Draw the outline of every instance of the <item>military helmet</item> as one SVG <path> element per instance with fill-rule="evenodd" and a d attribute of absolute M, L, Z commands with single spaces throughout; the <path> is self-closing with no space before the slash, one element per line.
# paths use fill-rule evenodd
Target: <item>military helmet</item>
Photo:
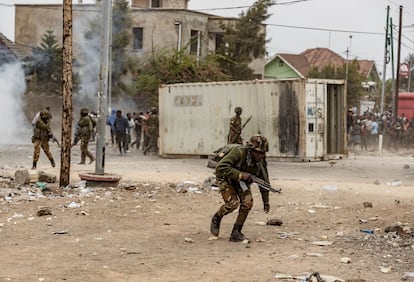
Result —
<path fill-rule="evenodd" d="M 82 114 L 83 116 L 88 114 L 89 112 L 88 108 L 81 108 L 80 112 L 81 116 Z"/>
<path fill-rule="evenodd" d="M 269 151 L 269 144 L 267 138 L 259 134 L 255 134 L 250 139 L 249 138 L 248 145 L 250 145 L 253 150 L 265 153 L 265 152 Z"/>
<path fill-rule="evenodd" d="M 50 116 L 48 111 L 47 110 L 43 110 L 40 112 L 40 116 L 42 119 L 46 119 L 50 117 L 48 116 Z"/>
<path fill-rule="evenodd" d="M 236 107 L 234 111 L 235 111 L 235 113 L 241 112 L 240 113 L 242 112 L 242 108 L 240 107 Z"/>
<path fill-rule="evenodd" d="M 158 113 L 158 109 L 156 107 L 152 107 L 151 109 L 151 113 L 156 114 Z"/>

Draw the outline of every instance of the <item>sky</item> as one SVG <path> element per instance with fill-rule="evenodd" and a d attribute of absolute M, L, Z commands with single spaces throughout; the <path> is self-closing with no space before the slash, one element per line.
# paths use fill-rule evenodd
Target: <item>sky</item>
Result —
<path fill-rule="evenodd" d="M 277 53 L 288 53 L 297 54 L 309 48 L 324 47 L 329 48 L 345 58 L 349 49 L 348 58 L 375 60 L 378 72 L 383 73 L 386 15 L 386 8 L 390 5 L 390 16 L 395 26 L 394 31 L 394 57 L 397 62 L 397 44 L 399 25 L 399 5 L 403 6 L 402 21 L 402 28 L 401 61 L 414 51 L 414 0 L 275 0 L 276 5 L 272 6 L 268 12 L 272 15 L 267 21 L 267 37 L 270 41 L 267 46 L 268 57 L 272 57 Z M 247 10 L 256 0 L 189 0 L 189 9 L 221 16 L 238 17 L 241 12 Z M 0 31 L 13 40 L 13 26 L 9 23 L 14 23 L 13 13 L 9 11 L 10 7 L 3 4 L 20 3 L 62 3 L 64 0 L 0 0 Z M 387 64 L 386 74 L 389 78 L 391 71 L 391 64 Z M 83 0 L 84 4 L 93 0 Z M 78 3 L 78 0 L 72 0 L 73 3 Z"/>
<path fill-rule="evenodd" d="M 387 6 L 390 6 L 390 16 L 395 27 L 394 32 L 395 43 L 394 52 L 395 63 L 397 59 L 397 46 L 400 6 L 403 6 L 402 20 L 401 61 L 414 51 L 414 0 L 301 0 L 278 0 L 274 6 L 270 7 L 269 12 L 271 16 L 266 22 L 267 38 L 271 40 L 267 46 L 267 52 L 270 57 L 278 53 L 288 53 L 297 54 L 309 48 L 327 47 L 345 58 L 349 49 L 349 58 L 375 60 L 378 72 L 383 73 L 386 17 Z M 189 9 L 224 16 L 237 16 L 257 1 L 251 0 L 189 0 Z M 386 74 L 388 78 L 391 71 L 391 64 L 387 64 Z"/>

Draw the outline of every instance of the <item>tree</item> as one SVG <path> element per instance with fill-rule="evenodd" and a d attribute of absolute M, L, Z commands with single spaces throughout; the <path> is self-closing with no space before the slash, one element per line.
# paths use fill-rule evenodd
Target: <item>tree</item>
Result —
<path fill-rule="evenodd" d="M 269 18 L 268 9 L 272 4 L 272 0 L 257 0 L 248 10 L 246 14 L 242 13 L 238 21 L 226 25 L 222 23 L 221 27 L 224 31 L 222 43 L 221 43 L 216 51 L 217 54 L 221 55 L 219 61 L 222 69 L 235 80 L 248 80 L 256 78 L 253 73 L 253 70 L 248 67 L 249 63 L 251 63 L 253 59 L 263 57 L 266 53 L 265 46 L 267 42 L 263 24 L 265 20 Z"/>
<path fill-rule="evenodd" d="M 134 71 L 135 83 L 135 87 L 140 103 L 149 107 L 158 105 L 158 91 L 159 85 L 164 84 L 191 82 L 205 82 L 229 80 L 229 76 L 224 73 L 220 68 L 215 56 L 209 56 L 199 61 L 193 56 L 187 53 L 185 49 L 178 51 L 173 51 L 165 49 L 155 49 L 150 56 L 139 58 L 131 67 Z"/>
<path fill-rule="evenodd" d="M 52 89 L 61 93 L 62 77 L 62 49 L 59 45 L 53 30 L 47 30 L 45 34 L 42 37 L 41 41 L 40 46 L 33 48 L 33 52 L 35 60 L 35 71 L 37 75 L 38 81 L 38 86 L 42 89 L 47 90 Z"/>
<path fill-rule="evenodd" d="M 130 31 L 132 27 L 132 20 L 128 6 L 129 4 L 127 0 L 116 0 L 113 10 L 113 17 L 112 42 L 112 66 L 111 71 L 112 87 L 111 91 L 115 96 L 120 94 L 124 92 L 128 92 L 128 87 L 122 82 L 121 77 L 128 72 L 129 57 L 126 51 L 131 39 Z"/>

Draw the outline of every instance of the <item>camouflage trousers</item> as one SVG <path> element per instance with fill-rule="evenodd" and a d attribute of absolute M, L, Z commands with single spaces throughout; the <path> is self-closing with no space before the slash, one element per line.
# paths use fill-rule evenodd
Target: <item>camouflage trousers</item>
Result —
<path fill-rule="evenodd" d="M 81 152 L 81 153 L 86 155 L 88 152 L 88 146 L 90 138 L 90 135 L 83 135 L 81 138 L 80 148 Z"/>
<path fill-rule="evenodd" d="M 49 144 L 48 141 L 42 141 L 38 139 L 35 139 L 33 145 L 34 143 L 34 149 L 33 162 L 37 162 L 39 158 L 41 147 L 49 160 L 52 160 L 53 158 L 49 148 Z"/>
<path fill-rule="evenodd" d="M 225 203 L 218 209 L 217 214 L 222 217 L 230 213 L 239 208 L 239 213 L 237 218 L 235 224 L 243 225 L 250 211 L 253 206 L 253 197 L 249 188 L 247 191 L 242 191 L 242 190 L 238 182 L 220 178 L 217 178 L 217 183 L 219 187 L 221 195 Z"/>

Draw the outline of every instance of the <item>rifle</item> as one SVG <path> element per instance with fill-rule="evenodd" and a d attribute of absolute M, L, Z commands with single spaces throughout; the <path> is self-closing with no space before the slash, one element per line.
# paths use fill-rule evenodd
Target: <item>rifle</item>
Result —
<path fill-rule="evenodd" d="M 251 119 L 252 117 L 252 115 L 249 116 L 249 117 L 245 122 L 241 128 L 242 131 L 244 128 Z"/>
<path fill-rule="evenodd" d="M 49 131 L 49 135 L 52 140 L 52 142 L 57 142 L 55 143 L 59 146 L 57 147 L 61 147 L 61 146 L 58 140 L 53 133 L 51 129 Z"/>
<path fill-rule="evenodd" d="M 276 193 L 281 193 L 281 189 L 280 188 L 278 189 L 273 188 L 271 185 L 260 178 L 256 176 L 252 175 L 251 176 L 251 180 L 259 186 L 259 188 L 262 188 L 269 191 Z M 212 160 L 208 160 L 207 167 L 210 168 L 214 169 L 216 168 L 218 163 Z M 240 181 L 240 185 L 241 184 L 243 191 L 247 190 L 247 187 L 245 183 L 242 181 Z M 246 188 L 244 188 L 242 187 L 246 187 Z"/>

